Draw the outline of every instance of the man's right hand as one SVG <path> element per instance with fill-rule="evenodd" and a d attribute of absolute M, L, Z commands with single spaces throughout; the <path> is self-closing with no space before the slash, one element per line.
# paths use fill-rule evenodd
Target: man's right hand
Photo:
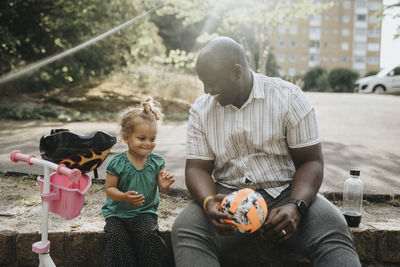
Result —
<path fill-rule="evenodd" d="M 220 212 L 219 207 L 225 195 L 221 194 L 218 194 L 214 196 L 214 197 L 207 201 L 205 209 L 205 211 L 211 223 L 219 234 L 224 235 L 231 235 L 237 233 L 237 229 L 235 225 L 228 223 L 224 222 L 223 219 L 232 219 L 232 215 L 225 214 Z"/>

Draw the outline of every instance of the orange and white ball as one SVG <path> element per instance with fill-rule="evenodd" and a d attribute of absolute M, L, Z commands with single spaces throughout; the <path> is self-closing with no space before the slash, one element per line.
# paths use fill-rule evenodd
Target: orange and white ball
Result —
<path fill-rule="evenodd" d="M 233 216 L 233 220 L 223 220 L 227 223 L 230 223 L 236 226 L 239 232 L 244 233 L 252 233 L 256 231 L 261 227 L 265 220 L 267 216 L 268 210 L 267 205 L 262 195 L 257 192 L 249 188 L 245 188 L 238 191 L 233 192 L 225 197 L 221 203 L 219 208 L 222 213 L 229 214 Z"/>

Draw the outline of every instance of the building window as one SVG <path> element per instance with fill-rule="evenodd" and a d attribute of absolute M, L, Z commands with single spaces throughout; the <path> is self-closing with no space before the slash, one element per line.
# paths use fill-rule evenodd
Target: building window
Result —
<path fill-rule="evenodd" d="M 336 29 L 333 30 L 333 31 L 336 36 L 338 34 L 338 30 Z"/>
<path fill-rule="evenodd" d="M 337 21 L 339 21 L 339 17 L 338 16 L 334 16 L 334 20 Z"/>
<path fill-rule="evenodd" d="M 338 48 L 338 44 L 336 43 L 334 43 L 332 44 L 333 48 Z"/>
<path fill-rule="evenodd" d="M 369 5 L 369 9 L 372 10 L 379 10 L 381 7 L 381 2 L 375 1 L 374 2 L 370 2 Z"/>
<path fill-rule="evenodd" d="M 359 0 L 357 1 L 356 2 L 356 8 L 366 8 L 368 4 L 368 1 L 363 0 Z"/>
<path fill-rule="evenodd" d="M 328 59 L 325 55 L 323 58 L 324 63 L 325 62 L 329 61 L 328 60 Z"/>
<path fill-rule="evenodd" d="M 285 55 L 283 54 L 278 54 L 278 61 L 281 62 L 285 62 Z"/>
<path fill-rule="evenodd" d="M 302 47 L 307 47 L 307 42 L 302 42 Z"/>
<path fill-rule="evenodd" d="M 339 61 L 338 60 L 337 57 L 332 57 L 332 61 L 335 62 Z"/>
<path fill-rule="evenodd" d="M 296 47 L 296 41 L 295 40 L 291 40 L 290 42 L 290 46 L 293 48 Z"/>
<path fill-rule="evenodd" d="M 279 32 L 279 34 L 285 34 L 286 32 L 286 28 L 283 26 L 279 26 L 278 30 Z"/>
<path fill-rule="evenodd" d="M 351 7 L 351 2 L 349 1 L 343 1 L 343 8 L 346 9 L 350 9 Z"/>
<path fill-rule="evenodd" d="M 296 74 L 296 69 L 294 68 L 289 68 L 288 70 L 288 74 L 291 76 L 295 76 Z"/>
<path fill-rule="evenodd" d="M 345 51 L 349 50 L 349 43 L 345 42 L 342 42 L 341 45 L 341 49 Z"/>
<path fill-rule="evenodd" d="M 292 55 L 294 54 L 290 55 L 289 60 L 291 62 L 295 62 L 296 60 L 296 55 Z"/>
<path fill-rule="evenodd" d="M 377 29 L 372 29 L 368 30 L 368 37 L 373 38 L 379 38 L 381 34 L 381 31 Z"/>
<path fill-rule="evenodd" d="M 278 72 L 280 76 L 284 76 L 285 75 L 285 71 L 283 69 L 279 69 Z"/>
<path fill-rule="evenodd" d="M 328 29 L 324 29 L 324 34 L 328 35 L 329 34 L 329 30 Z"/>
<path fill-rule="evenodd" d="M 368 51 L 379 51 L 380 49 L 380 44 L 378 43 L 368 43 Z"/>
<path fill-rule="evenodd" d="M 305 61 L 306 60 L 306 56 L 303 55 L 301 58 L 302 61 Z"/>
<path fill-rule="evenodd" d="M 349 23 L 350 21 L 350 16 L 348 15 L 343 15 L 342 18 L 342 22 L 345 23 Z"/>
<path fill-rule="evenodd" d="M 310 18 L 309 22 L 310 26 L 321 26 L 322 18 L 323 17 L 319 14 L 313 14 L 315 15 L 311 15 Z"/>
<path fill-rule="evenodd" d="M 310 55 L 310 62 L 319 63 L 320 62 L 320 58 L 319 55 Z"/>
<path fill-rule="evenodd" d="M 366 48 L 366 43 L 364 42 L 354 42 L 354 49 L 356 49 L 365 50 Z"/>
<path fill-rule="evenodd" d="M 355 28 L 355 35 L 358 36 L 365 36 L 366 34 L 366 29 L 364 28 Z"/>
<path fill-rule="evenodd" d="M 329 18 L 329 15 L 325 15 L 324 18 L 325 20 L 329 20 L 330 16 Z"/>
<path fill-rule="evenodd" d="M 350 32 L 350 30 L 346 28 L 342 29 L 342 35 L 345 36 L 349 36 Z"/>
<path fill-rule="evenodd" d="M 342 56 L 342 63 L 347 63 L 348 61 L 348 60 L 347 56 Z"/>
<path fill-rule="evenodd" d="M 290 29 L 290 34 L 293 35 L 297 35 L 297 31 L 298 33 L 297 28 L 296 26 L 291 26 Z"/>
<path fill-rule="evenodd" d="M 360 14 L 359 13 L 356 17 L 356 20 L 361 22 L 365 22 L 366 20 L 366 15 Z"/>
<path fill-rule="evenodd" d="M 379 63 L 379 57 L 367 57 L 367 61 L 368 65 L 378 65 Z"/>
<path fill-rule="evenodd" d="M 280 40 L 279 43 L 279 47 L 285 47 L 285 41 L 284 40 Z"/>
<path fill-rule="evenodd" d="M 365 57 L 361 56 L 355 56 L 354 58 L 354 62 L 357 63 L 365 63 Z"/>
<path fill-rule="evenodd" d="M 320 42 L 318 41 L 311 41 L 310 44 L 310 46 L 308 47 L 313 48 L 319 48 L 320 46 Z"/>
<path fill-rule="evenodd" d="M 379 20 L 377 16 L 369 16 L 368 18 L 368 22 L 371 24 L 378 24 Z"/>

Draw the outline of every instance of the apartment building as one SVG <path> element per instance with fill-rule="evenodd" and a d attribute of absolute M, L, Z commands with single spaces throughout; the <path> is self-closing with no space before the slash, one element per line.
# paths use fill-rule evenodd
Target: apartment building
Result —
<path fill-rule="evenodd" d="M 325 10 L 320 14 L 311 15 L 308 20 L 299 20 L 293 19 L 293 23 L 289 26 L 285 27 L 279 27 L 277 37 L 273 43 L 273 52 L 280 67 L 280 74 L 292 76 L 299 74 L 304 74 L 309 68 L 317 66 L 322 66 L 329 70 L 338 67 L 350 68 L 357 71 L 362 75 L 371 70 L 379 70 L 380 62 L 381 27 L 378 19 L 376 13 L 382 8 L 383 0 L 335 0 L 332 7 Z M 329 2 L 329 0 L 320 0 L 318 1 Z"/>

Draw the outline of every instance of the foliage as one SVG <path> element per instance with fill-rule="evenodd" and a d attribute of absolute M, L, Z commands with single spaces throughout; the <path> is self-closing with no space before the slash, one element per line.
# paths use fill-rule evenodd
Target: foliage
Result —
<path fill-rule="evenodd" d="M 359 76 L 358 72 L 355 71 L 351 69 L 343 68 L 335 68 L 329 72 L 328 79 L 333 92 L 353 92 L 353 88 L 355 82 Z"/>
<path fill-rule="evenodd" d="M 400 19 L 400 0 L 396 0 L 390 4 L 385 6 L 380 10 L 379 15 L 380 20 L 382 21 L 384 17 L 390 17 L 394 20 L 396 20 Z M 400 38 L 400 24 L 396 25 L 396 31 L 393 37 L 393 39 L 397 39 Z"/>
<path fill-rule="evenodd" d="M 304 84 L 304 88 L 302 88 L 306 91 L 322 91 L 321 89 L 327 89 L 326 86 L 326 82 L 323 80 L 326 80 L 327 74 L 327 70 L 322 67 L 318 66 L 310 69 L 305 73 L 303 78 Z"/>
<path fill-rule="evenodd" d="M 365 77 L 376 75 L 379 71 L 380 70 L 371 70 L 367 72 L 364 76 Z"/>
<path fill-rule="evenodd" d="M 53 0 L 5 0 L 0 2 L 0 75 L 17 70 L 29 64 L 69 49 L 105 32 L 142 13 L 147 8 L 141 0 L 114 0 L 108 1 L 86 0 L 73 1 Z M 22 89 L 37 90 L 72 84 L 108 73 L 113 69 L 144 60 L 146 61 L 154 55 L 162 54 L 164 50 L 161 39 L 157 34 L 157 27 L 149 21 L 147 16 L 101 41 L 70 56 L 64 58 L 38 70 L 33 75 L 6 85 L 8 87 Z"/>
<path fill-rule="evenodd" d="M 330 6 L 330 4 L 316 3 L 312 0 L 299 0 L 295 1 L 287 0 L 265 0 L 261 1 L 257 0 L 240 1 L 226 0 L 215 1 L 213 0 L 196 0 L 192 1 L 180 0 L 167 0 L 168 6 L 164 9 L 164 13 L 169 14 L 175 14 L 176 17 L 182 20 L 184 24 L 188 25 L 206 20 L 204 26 L 203 32 L 209 37 L 213 36 L 213 33 L 230 36 L 240 42 L 244 47 L 248 55 L 250 66 L 257 71 L 265 73 L 267 68 L 267 64 L 273 38 L 276 34 L 279 26 L 288 26 L 295 23 L 299 20 L 308 18 L 310 14 L 318 13 Z M 206 38 L 198 38 L 207 41 Z M 149 2 L 156 0 L 146 0 Z"/>

